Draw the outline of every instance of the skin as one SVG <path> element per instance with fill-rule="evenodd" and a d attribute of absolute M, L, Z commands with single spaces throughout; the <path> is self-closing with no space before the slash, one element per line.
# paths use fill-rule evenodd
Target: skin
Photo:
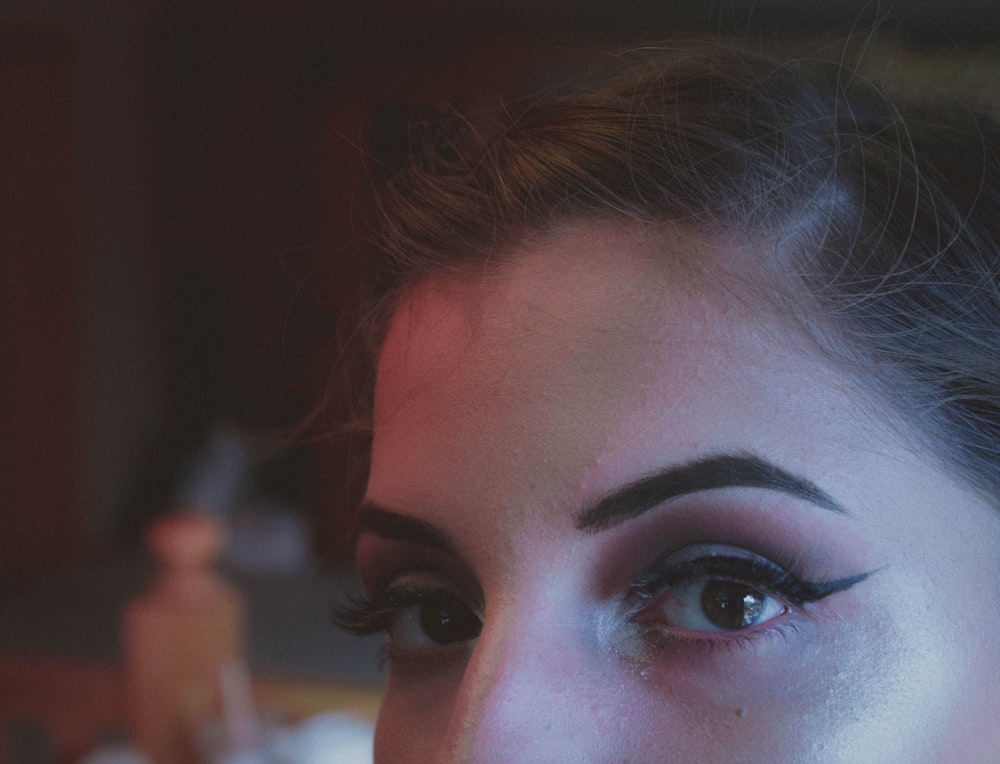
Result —
<path fill-rule="evenodd" d="M 813 351 L 808 342 L 722 271 L 743 261 L 736 247 L 691 235 L 603 223 L 571 227 L 524 247 L 504 264 L 420 282 L 403 298 L 392 319 L 379 364 L 368 504 L 432 525 L 448 542 L 444 549 L 372 526 L 359 537 L 359 567 L 369 592 L 411 583 L 450 591 L 484 622 L 478 639 L 437 645 L 400 613 L 390 628 L 389 680 L 375 738 L 377 762 L 685 761 L 718 762 L 958 762 L 990 760 L 999 746 L 1000 699 L 993 670 L 1000 662 L 995 610 L 1000 597 L 1000 527 L 995 509 L 918 449 L 900 418 Z M 632 584 L 664 555 L 684 555 L 695 545 L 748 551 L 815 583 L 868 574 L 864 580 L 815 602 L 796 605 L 769 598 L 778 615 L 739 631 L 705 632 L 675 617 L 680 604 L 700 613 L 697 600 L 670 588 L 637 607 Z M 687 493 L 598 532 L 578 528 L 581 510 L 645 475 L 717 454 L 753 454 L 813 483 L 844 510 L 838 512 L 773 487 L 731 486 Z"/>

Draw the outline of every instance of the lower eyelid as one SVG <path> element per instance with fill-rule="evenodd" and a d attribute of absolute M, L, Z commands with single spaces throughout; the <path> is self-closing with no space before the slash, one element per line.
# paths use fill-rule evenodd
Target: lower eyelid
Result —
<path fill-rule="evenodd" d="M 645 627 L 644 634 L 651 648 L 658 651 L 678 651 L 680 658 L 690 651 L 710 656 L 724 650 L 726 655 L 731 655 L 737 650 L 744 651 L 765 649 L 772 641 L 776 641 L 784 647 L 800 633 L 800 625 L 782 616 L 761 626 L 730 632 L 689 632 L 677 629 L 661 628 L 651 625 Z"/>

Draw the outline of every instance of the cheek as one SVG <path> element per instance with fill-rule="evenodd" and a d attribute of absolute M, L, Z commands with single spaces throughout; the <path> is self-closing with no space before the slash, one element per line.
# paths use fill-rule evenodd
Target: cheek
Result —
<path fill-rule="evenodd" d="M 701 760 L 797 762 L 928 762 L 954 759 L 941 754 L 954 749 L 953 740 L 961 740 L 966 710 L 957 705 L 954 656 L 942 652 L 934 635 L 905 627 L 891 613 L 872 618 L 847 609 L 793 629 L 760 638 L 753 645 L 717 647 L 697 657 L 666 650 L 651 655 L 636 673 L 635 694 L 646 713 L 641 720 L 649 750 L 668 743 Z"/>
<path fill-rule="evenodd" d="M 422 681 L 402 680 L 391 672 L 379 713 L 375 732 L 374 761 L 378 764 L 402 764 L 434 761 L 439 752 L 439 747 L 447 737 L 461 681 L 461 670 L 444 664 L 433 678 Z"/>

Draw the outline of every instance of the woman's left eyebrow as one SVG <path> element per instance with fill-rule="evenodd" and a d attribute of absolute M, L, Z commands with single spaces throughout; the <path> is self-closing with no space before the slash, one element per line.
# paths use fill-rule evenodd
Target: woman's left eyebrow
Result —
<path fill-rule="evenodd" d="M 638 516 L 680 496 L 702 491 L 731 487 L 749 487 L 776 490 L 803 499 L 824 509 L 846 514 L 846 510 L 831 497 L 807 479 L 793 474 L 756 455 L 750 454 L 724 454 L 704 458 L 678 466 L 669 467 L 612 492 L 584 511 L 577 517 L 576 528 L 587 532 L 596 533 Z"/>

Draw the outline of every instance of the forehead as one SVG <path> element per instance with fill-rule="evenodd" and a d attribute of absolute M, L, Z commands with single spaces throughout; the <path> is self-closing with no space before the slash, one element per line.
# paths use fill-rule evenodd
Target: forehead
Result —
<path fill-rule="evenodd" d="M 601 490 L 612 475 L 658 468 L 665 452 L 682 456 L 708 450 L 763 448 L 802 456 L 803 443 L 790 449 L 773 423 L 789 417 L 789 408 L 809 407 L 815 415 L 847 422 L 847 396 L 837 397 L 837 383 L 818 389 L 815 382 L 837 376 L 805 350 L 797 335 L 716 266 L 733 255 L 715 241 L 678 231 L 649 232 L 624 226 L 594 225 L 567 231 L 531 245 L 499 265 L 453 277 L 424 279 L 404 298 L 391 321 L 378 370 L 371 493 L 406 497 L 408 503 L 437 507 L 446 501 L 434 493 L 447 490 L 447 502 L 494 502 L 493 511 L 511 510 Z M 477 480 L 456 480 L 474 465 Z"/>
<path fill-rule="evenodd" d="M 530 400 L 532 392 L 561 390 L 560 403 L 588 394 L 588 379 L 620 376 L 624 359 L 631 365 L 650 350 L 649 344 L 681 340 L 662 333 L 667 288 L 673 283 L 675 292 L 693 291 L 675 281 L 691 282 L 690 275 L 668 267 L 656 245 L 640 232 L 616 228 L 586 228 L 529 245 L 499 265 L 468 270 L 459 277 L 425 278 L 403 298 L 392 319 L 379 366 L 378 413 L 394 409 L 392 402 L 403 404 L 447 390 L 455 403 L 472 391 L 493 397 L 516 393 L 519 399 Z M 698 322 L 693 312 L 701 308 L 699 299 L 686 306 L 692 328 Z M 671 242 L 677 249 L 693 246 L 693 242 Z M 669 300 L 675 310 L 682 309 L 676 300 Z"/>

